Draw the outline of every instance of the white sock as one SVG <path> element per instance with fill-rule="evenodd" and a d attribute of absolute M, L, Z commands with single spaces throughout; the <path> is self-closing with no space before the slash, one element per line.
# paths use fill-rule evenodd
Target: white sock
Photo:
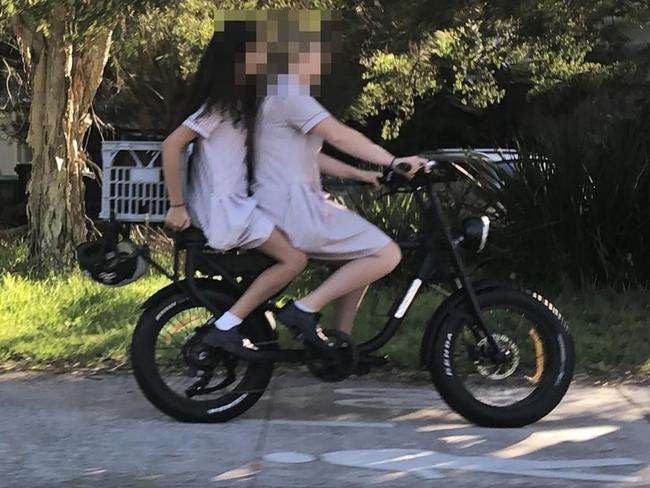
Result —
<path fill-rule="evenodd" d="M 223 314 L 214 324 L 218 329 L 225 331 L 229 330 L 241 324 L 243 320 L 235 315 L 228 311 Z"/>
<path fill-rule="evenodd" d="M 306 306 L 299 301 L 294 301 L 294 305 L 300 310 L 307 313 L 315 313 L 315 310 L 312 309 Z"/>

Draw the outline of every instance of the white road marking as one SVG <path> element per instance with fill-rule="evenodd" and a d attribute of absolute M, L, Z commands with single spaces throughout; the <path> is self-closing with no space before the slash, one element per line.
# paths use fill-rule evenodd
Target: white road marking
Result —
<path fill-rule="evenodd" d="M 591 468 L 638 465 L 642 464 L 634 459 L 624 458 L 586 459 L 547 461 L 540 461 L 521 459 L 502 459 L 484 456 L 459 456 L 430 451 L 410 449 L 367 449 L 329 452 L 321 455 L 319 460 L 334 465 L 388 471 L 394 473 L 410 473 L 424 479 L 437 479 L 446 477 L 441 471 L 454 470 L 467 471 L 572 480 L 612 482 L 636 482 L 641 480 L 635 476 L 609 475 L 595 472 L 577 471 L 570 471 L 566 469 Z M 273 461 L 273 454 L 264 457 Z M 298 453 L 291 453 L 293 457 Z"/>
<path fill-rule="evenodd" d="M 256 463 L 250 463 L 235 469 L 230 470 L 213 477 L 211 481 L 232 481 L 236 480 L 249 479 L 258 474 L 259 472 L 259 468 Z"/>
<path fill-rule="evenodd" d="M 316 460 L 316 457 L 311 455 L 295 452 L 278 452 L 269 454 L 263 456 L 263 459 L 270 462 L 289 464 L 294 464 L 307 463 Z"/>

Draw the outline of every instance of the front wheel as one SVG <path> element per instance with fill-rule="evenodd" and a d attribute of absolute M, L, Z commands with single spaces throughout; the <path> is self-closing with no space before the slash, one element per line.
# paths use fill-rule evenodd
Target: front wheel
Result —
<path fill-rule="evenodd" d="M 491 349 L 486 338 L 477 334 L 472 316 L 464 300 L 448 312 L 438 331 L 429 364 L 432 380 L 443 398 L 451 408 L 472 422 L 486 427 L 519 427 L 533 423 L 550 413 L 559 403 L 565 394 L 572 378 L 574 363 L 574 348 L 568 329 L 560 314 L 552 304 L 536 293 L 505 287 L 497 287 L 478 291 L 477 297 L 485 324 L 499 346 L 500 354 Z"/>

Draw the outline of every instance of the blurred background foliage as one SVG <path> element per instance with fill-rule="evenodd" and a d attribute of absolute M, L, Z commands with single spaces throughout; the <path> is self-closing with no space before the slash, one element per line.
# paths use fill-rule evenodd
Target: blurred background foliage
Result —
<path fill-rule="evenodd" d="M 650 281 L 649 241 L 650 191 L 649 167 L 650 7 L 646 1 L 586 0 L 487 0 L 330 0 L 314 1 L 270 0 L 248 1 L 182 0 L 173 4 L 164 2 L 121 20 L 114 34 L 111 56 L 93 106 L 95 124 L 88 138 L 90 155 L 98 159 L 98 141 L 130 130 L 165 135 L 179 123 L 188 82 L 212 30 L 212 8 L 329 8 L 341 12 L 343 33 L 340 53 L 335 56 L 333 74 L 325 80 L 322 101 L 328 108 L 399 155 L 443 147 L 509 147 L 518 149 L 522 157 L 514 174 L 506 175 L 505 189 L 486 182 L 476 189 L 486 207 L 471 209 L 478 212 L 491 210 L 497 228 L 486 258 L 492 271 L 532 281 L 575 285 L 644 286 Z M 18 48 L 5 29 L 0 29 L 1 80 L 0 107 L 14 115 L 4 126 L 17 138 L 25 138 L 24 116 L 29 100 Z M 413 234 L 419 224 L 412 201 L 403 196 L 381 201 L 364 192 L 344 197 L 377 223 L 402 238 Z M 469 198 L 462 191 L 456 198 Z"/>

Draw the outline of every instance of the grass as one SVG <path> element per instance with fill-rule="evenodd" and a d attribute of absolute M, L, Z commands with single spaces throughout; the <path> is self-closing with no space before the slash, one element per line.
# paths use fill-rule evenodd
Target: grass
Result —
<path fill-rule="evenodd" d="M 123 361 L 126 357 L 128 340 L 138 314 L 140 304 L 157 289 L 163 286 L 165 280 L 151 275 L 127 288 L 119 289 L 106 288 L 92 282 L 78 273 L 63 277 L 51 277 L 36 281 L 24 276 L 6 273 L 0 279 L 0 325 L 0 363 L 20 363 L 28 366 L 57 363 L 72 365 L 76 363 L 92 366 L 102 363 L 110 364 Z"/>
<path fill-rule="evenodd" d="M 39 367 L 57 365 L 67 367 L 103 367 L 123 364 L 127 359 L 128 343 L 142 303 L 152 294 L 167 283 L 167 279 L 153 272 L 127 287 L 115 289 L 104 287 L 75 272 L 62 276 L 34 278 L 24 271 L 25 245 L 21 243 L 0 243 L 0 367 Z M 576 345 L 578 371 L 610 376 L 628 376 L 650 378 L 650 328 L 647 323 L 650 312 L 650 291 L 634 290 L 623 293 L 605 289 L 579 293 L 565 292 L 548 295 L 568 320 Z M 409 369 L 418 367 L 420 341 L 428 319 L 442 298 L 438 293 L 426 292 L 417 297 L 399 333 L 384 349 L 396 367 Z M 395 295 L 387 290 L 371 291 L 361 310 L 355 332 L 356 340 L 363 340 L 381 328 Z"/>
<path fill-rule="evenodd" d="M 25 246 L 21 243 L 0 243 L 0 342 L 0 365 L 17 364 L 24 366 L 37 366 L 53 364 L 95 366 L 102 364 L 110 365 L 124 361 L 126 357 L 128 340 L 138 314 L 139 305 L 156 290 L 164 285 L 166 278 L 151 274 L 128 287 L 113 289 L 97 284 L 77 272 L 61 276 L 52 276 L 35 279 L 24 270 Z"/>
<path fill-rule="evenodd" d="M 611 290 L 599 290 L 578 294 L 566 292 L 555 294 L 544 293 L 562 313 L 568 322 L 576 346 L 577 372 L 611 376 L 633 376 L 650 378 L 650 329 L 649 325 L 650 309 L 650 290 L 639 290 L 622 293 Z M 443 297 L 437 293 L 430 291 L 419 295 L 414 302 L 399 333 L 384 349 L 396 366 L 409 369 L 418 367 L 420 342 L 429 318 Z M 389 294 L 385 291 L 375 292 L 378 312 L 373 315 L 372 290 L 360 312 L 356 327 L 355 335 L 360 340 L 368 337 L 382 326 L 386 312 L 395 296 L 394 292 Z"/>

